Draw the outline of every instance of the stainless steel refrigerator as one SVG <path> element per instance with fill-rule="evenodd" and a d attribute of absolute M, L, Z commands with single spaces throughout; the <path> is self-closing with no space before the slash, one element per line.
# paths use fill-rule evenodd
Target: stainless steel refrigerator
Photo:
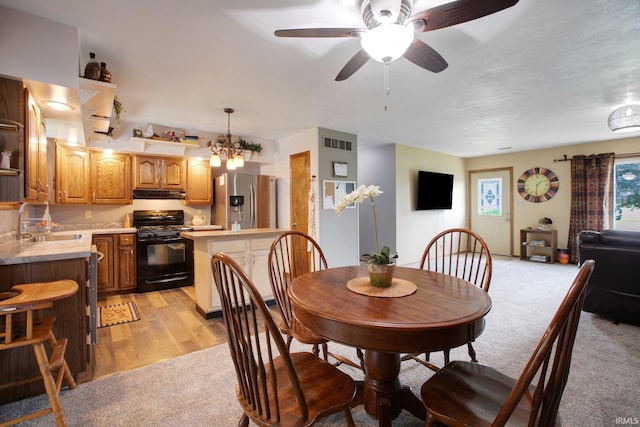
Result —
<path fill-rule="evenodd" d="M 276 228 L 276 177 L 272 176 L 234 173 L 227 172 L 214 179 L 214 203 L 212 207 L 212 223 L 223 226 L 225 230 L 236 230 L 260 228 Z"/>

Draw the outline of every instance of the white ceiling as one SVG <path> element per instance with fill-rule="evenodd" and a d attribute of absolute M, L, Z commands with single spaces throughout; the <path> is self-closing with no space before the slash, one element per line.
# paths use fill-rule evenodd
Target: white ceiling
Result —
<path fill-rule="evenodd" d="M 470 157 L 634 136 L 612 133 L 607 126 L 607 117 L 614 108 L 627 103 L 640 103 L 640 0 L 521 0 L 515 6 L 479 20 L 417 35 L 440 53 L 450 66 L 439 74 L 428 72 L 402 58 L 389 65 L 389 96 L 384 96 L 383 65 L 372 60 L 343 83 L 334 81 L 335 76 L 360 47 L 358 39 L 286 39 L 273 36 L 275 29 L 315 27 L 362 27 L 357 0 L 134 0 L 0 0 L 0 4 L 79 28 L 82 66 L 90 50 L 107 63 L 125 110 L 122 121 L 138 127 L 151 123 L 192 130 L 226 133 L 227 121 L 224 106 L 237 109 L 231 120 L 231 132 L 238 136 L 276 141 L 315 126 L 357 134 L 359 146 L 399 143 L 464 157 Z M 414 13 L 448 1 L 444 0 L 414 0 Z"/>

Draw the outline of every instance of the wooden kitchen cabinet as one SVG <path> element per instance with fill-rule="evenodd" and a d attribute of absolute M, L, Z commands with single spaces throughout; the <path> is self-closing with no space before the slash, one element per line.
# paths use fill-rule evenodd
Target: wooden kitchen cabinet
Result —
<path fill-rule="evenodd" d="M 136 235 L 132 233 L 128 234 L 102 234 L 93 236 L 93 243 L 104 256 L 98 265 L 98 283 L 97 288 L 99 293 L 126 291 L 134 290 L 136 286 Z"/>
<path fill-rule="evenodd" d="M 187 183 L 185 205 L 212 205 L 212 192 L 213 188 L 211 167 L 208 160 L 199 160 L 189 159 L 187 163 Z"/>
<path fill-rule="evenodd" d="M 187 173 L 186 162 L 183 158 L 154 157 L 148 156 L 135 156 L 134 165 L 134 188 L 139 189 L 156 189 L 179 190 L 184 190 L 186 186 L 186 177 Z"/>
<path fill-rule="evenodd" d="M 97 151 L 92 151 L 90 156 L 91 162 L 91 174 L 92 204 L 132 204 L 131 191 L 131 156 L 126 154 L 118 153 L 108 153 Z"/>
<path fill-rule="evenodd" d="M 103 255 L 102 258 L 98 264 L 97 281 L 97 289 L 100 294 L 102 292 L 115 291 L 114 268 L 114 245 L 115 235 L 94 235 L 92 238 L 92 242 L 96 247 L 97 251 Z"/>
<path fill-rule="evenodd" d="M 26 121 L 25 125 L 27 149 L 25 150 L 26 158 L 25 163 L 26 199 L 32 201 L 44 201 L 48 200 L 51 182 L 48 177 L 47 166 L 47 141 L 45 124 L 39 108 L 27 89 L 25 88 L 25 98 L 27 102 L 28 111 L 25 115 Z"/>
<path fill-rule="evenodd" d="M 90 156 L 88 151 L 82 148 L 71 147 L 58 143 L 56 146 L 56 165 L 55 169 L 56 191 L 56 204 L 88 204 L 91 202 L 90 191 L 91 187 L 90 180 Z"/>
<path fill-rule="evenodd" d="M 117 248 L 117 253 L 116 262 L 114 266 L 116 270 L 117 282 L 116 287 L 118 291 L 127 290 L 131 290 L 136 288 L 136 234 L 116 234 Z"/>

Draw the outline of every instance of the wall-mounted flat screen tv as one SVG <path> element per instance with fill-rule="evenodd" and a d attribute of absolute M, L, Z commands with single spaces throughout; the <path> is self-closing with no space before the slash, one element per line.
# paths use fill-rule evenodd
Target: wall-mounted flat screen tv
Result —
<path fill-rule="evenodd" d="M 416 210 L 433 210 L 452 209 L 453 175 L 448 174 L 424 171 L 418 171 L 417 194 L 417 205 Z"/>

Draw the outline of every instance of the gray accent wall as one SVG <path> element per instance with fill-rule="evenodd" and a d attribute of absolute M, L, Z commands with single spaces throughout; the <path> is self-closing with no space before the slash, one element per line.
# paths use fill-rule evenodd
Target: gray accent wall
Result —
<path fill-rule="evenodd" d="M 340 218 L 333 209 L 323 209 L 322 196 L 323 181 L 327 180 L 340 181 L 355 181 L 357 187 L 358 168 L 357 135 L 322 128 L 318 128 L 318 170 L 316 199 L 319 205 L 318 228 L 318 241 L 327 259 L 328 265 L 332 267 L 355 265 L 359 264 L 358 209 L 345 209 Z M 325 148 L 323 142 L 325 137 L 352 142 L 351 151 L 338 148 Z M 333 161 L 347 162 L 348 177 L 333 177 Z"/>
<path fill-rule="evenodd" d="M 391 250 L 397 250 L 396 235 L 396 165 L 395 144 L 358 150 L 358 184 L 379 186 L 384 193 L 374 199 L 377 221 L 379 249 L 388 244 Z M 359 208 L 359 216 L 360 248 L 363 254 L 375 251 L 375 245 L 373 221 L 373 213 L 369 201 L 364 201 Z"/>

